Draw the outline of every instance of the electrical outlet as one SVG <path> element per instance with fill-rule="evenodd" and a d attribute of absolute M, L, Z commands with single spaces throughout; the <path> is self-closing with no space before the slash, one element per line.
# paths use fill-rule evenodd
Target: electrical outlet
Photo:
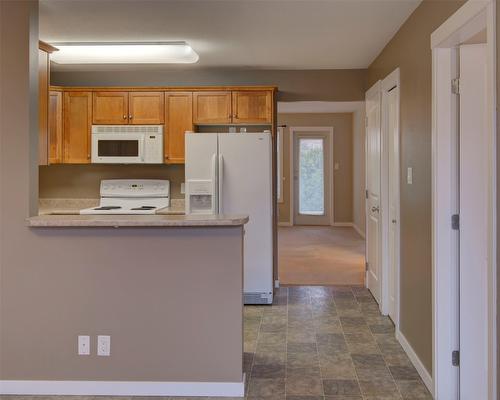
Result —
<path fill-rule="evenodd" d="M 78 336 L 78 355 L 90 355 L 90 336 L 83 335 L 79 335 L 81 336 Z"/>
<path fill-rule="evenodd" d="M 97 355 L 100 356 L 110 356 L 110 336 L 104 335 L 99 335 L 97 339 Z"/>

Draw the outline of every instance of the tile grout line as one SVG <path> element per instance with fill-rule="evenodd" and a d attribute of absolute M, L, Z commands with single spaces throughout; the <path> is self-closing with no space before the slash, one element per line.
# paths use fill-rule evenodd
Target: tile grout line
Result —
<path fill-rule="evenodd" d="M 261 330 L 264 314 L 264 310 L 260 316 L 259 328 L 258 326 L 257 337 L 255 343 L 255 347 L 253 353 L 252 362 L 250 368 L 248 380 L 248 388 L 244 388 L 247 389 L 244 391 L 245 393 L 244 399 L 247 399 L 251 381 L 252 380 L 253 368 L 255 364 L 255 360 L 257 351 L 257 347 Z"/>
<path fill-rule="evenodd" d="M 287 384 L 287 377 L 288 351 L 288 336 L 289 308 L 289 289 L 287 286 L 286 291 L 286 319 L 285 340 L 285 368 L 284 389 L 284 396 L 285 400 L 286 400 L 287 396 L 287 390 L 286 392 Z"/>
<path fill-rule="evenodd" d="M 351 359 L 351 361 L 354 371 L 360 392 L 363 399 L 366 399 L 366 397 L 363 393 L 360 382 L 359 376 L 353 361 L 351 352 L 348 345 L 343 325 L 339 315 L 338 314 L 338 309 L 336 303 L 335 303 L 339 320 L 341 327 L 342 334 L 344 338 L 349 355 Z M 350 287 L 350 291 L 355 301 L 358 305 L 358 311 L 360 311 L 359 308 L 359 304 L 355 295 L 352 289 L 352 287 Z M 335 298 L 333 297 L 334 303 L 335 302 Z M 333 292 L 332 291 L 332 296 L 333 296 Z"/>
<path fill-rule="evenodd" d="M 384 361 L 385 366 L 389 372 L 392 378 L 400 399 L 403 399 L 403 396 L 396 382 L 396 380 L 393 375 L 388 365 L 384 355 L 381 348 L 372 331 L 370 327 L 370 325 L 368 325 L 369 331 L 372 338 L 376 344 Z M 370 295 L 375 299 L 374 296 L 373 296 L 370 291 Z M 381 312 L 379 312 L 380 316 L 382 316 Z"/>

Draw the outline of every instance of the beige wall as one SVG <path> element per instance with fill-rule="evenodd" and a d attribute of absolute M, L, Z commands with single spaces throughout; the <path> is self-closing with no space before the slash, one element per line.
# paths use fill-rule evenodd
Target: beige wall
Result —
<path fill-rule="evenodd" d="M 364 235 L 366 222 L 365 213 L 365 187 L 366 189 L 365 175 L 365 109 L 354 112 L 353 115 L 353 198 L 353 216 L 352 220 L 355 227 Z"/>
<path fill-rule="evenodd" d="M 334 218 L 335 222 L 352 222 L 353 208 L 352 210 L 353 200 L 353 167 L 352 163 L 353 145 L 353 117 L 352 113 L 330 113 L 326 114 L 318 113 L 304 113 L 302 114 L 278 114 L 278 125 L 286 125 L 284 131 L 283 150 L 283 170 L 285 179 L 283 185 L 283 198 L 284 202 L 279 204 L 279 222 L 288 222 L 290 219 L 290 127 L 299 126 L 326 126 L 334 128 L 334 162 L 340 163 L 340 169 L 334 172 L 333 176 L 334 188 Z"/>
<path fill-rule="evenodd" d="M 369 86 L 386 76 L 399 66 L 401 70 L 401 165 L 402 170 L 401 195 L 401 316 L 400 324 L 401 330 L 427 369 L 432 371 L 432 317 L 431 230 L 431 63 L 430 34 L 463 4 L 463 1 L 442 1 L 424 0 L 368 69 Z M 407 167 L 413 167 L 413 185 L 407 185 L 405 179 Z"/>
<path fill-rule="evenodd" d="M 99 191 L 101 179 L 166 179 L 170 180 L 171 188 L 171 198 L 184 198 L 184 195 L 180 193 L 180 186 L 184 179 L 184 165 L 174 165 L 170 166 L 166 165 L 53 165 L 49 166 L 39 167 L 40 188 L 39 193 L 40 198 L 100 198 Z"/>
<path fill-rule="evenodd" d="M 52 84 L 66 86 L 129 86 L 160 85 L 164 86 L 215 85 L 279 85 L 278 101 L 353 101 L 364 100 L 364 95 L 366 83 L 366 70 L 277 70 L 227 69 L 213 68 L 207 69 L 185 66 L 182 70 L 176 69 L 157 70 L 115 71 L 65 72 L 53 72 L 51 76 Z"/>
<path fill-rule="evenodd" d="M 242 227 L 170 229 L 127 228 L 29 229 L 24 219 L 36 212 L 38 167 L 37 140 L 38 1 L 21 1 L 0 1 L 0 230 L 0 380 L 130 380 L 153 381 L 240 381 L 242 374 Z M 97 357 L 95 348 L 96 334 L 111 334 L 111 357 Z M 77 334 L 92 335 L 92 356 L 76 356 Z"/>
<path fill-rule="evenodd" d="M 497 25 L 496 38 L 496 46 L 497 58 L 496 62 L 497 72 L 497 113 L 498 113 L 498 102 L 500 99 L 500 25 L 500 8 L 497 3 L 496 10 L 496 21 Z M 500 323 L 500 313 L 497 311 L 497 398 L 500 398 Z M 498 140 L 498 136 L 500 132 L 500 114 L 497 115 L 497 189 L 500 188 L 500 140 Z M 498 189 L 497 190 L 497 236 L 500 231 L 500 196 L 498 196 Z M 500 246 L 498 246 L 498 238 L 497 240 L 497 276 L 500 277 Z M 500 279 L 497 277 L 497 293 L 500 293 Z M 497 309 L 500 309 L 500 296 L 497 295 Z"/>

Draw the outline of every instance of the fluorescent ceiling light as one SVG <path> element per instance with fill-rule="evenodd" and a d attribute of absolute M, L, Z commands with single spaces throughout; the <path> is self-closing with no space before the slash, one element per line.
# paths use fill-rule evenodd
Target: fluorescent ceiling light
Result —
<path fill-rule="evenodd" d="M 166 42 L 134 43 L 103 43 L 50 43 L 60 50 L 51 54 L 51 60 L 59 64 L 151 64 L 196 63 L 199 58 L 198 54 L 185 42 Z"/>

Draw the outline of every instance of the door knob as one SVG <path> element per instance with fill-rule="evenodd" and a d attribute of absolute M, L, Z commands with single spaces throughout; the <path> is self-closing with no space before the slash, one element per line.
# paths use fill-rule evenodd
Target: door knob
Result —
<path fill-rule="evenodd" d="M 372 212 L 379 212 L 379 207 L 377 206 L 373 206 L 371 209 Z"/>

